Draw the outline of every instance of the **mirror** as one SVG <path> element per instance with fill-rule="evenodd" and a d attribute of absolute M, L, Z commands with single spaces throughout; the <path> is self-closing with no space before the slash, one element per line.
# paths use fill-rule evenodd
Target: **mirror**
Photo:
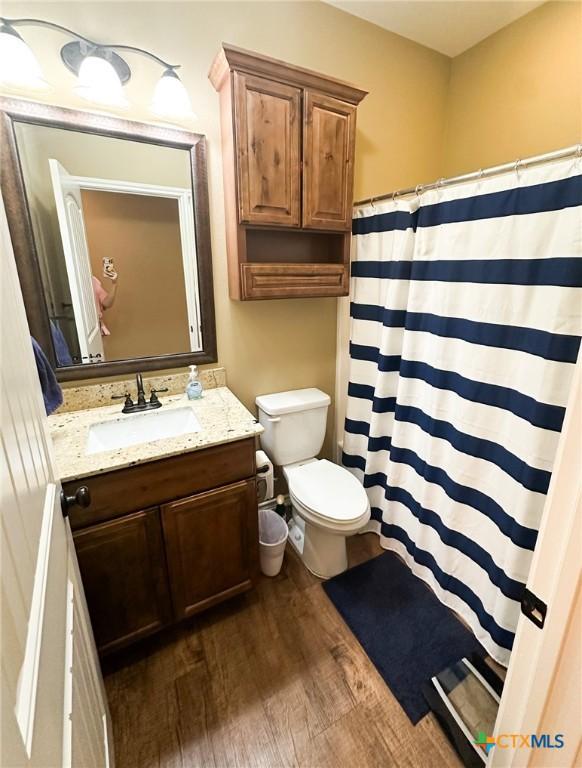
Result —
<path fill-rule="evenodd" d="M 12 164 L 3 164 L 3 189 L 31 330 L 56 368 L 60 378 L 80 378 L 138 369 L 143 370 L 216 360 L 204 142 L 204 136 L 14 101 L 8 105 L 2 102 L 4 130 L 12 148 Z M 4 174 L 19 176 L 5 193 Z M 18 220 L 24 212 L 27 229 L 24 234 Z M 17 200 L 12 187 L 20 187 Z"/>
<path fill-rule="evenodd" d="M 15 123 L 15 132 L 43 287 L 58 366 L 120 360 L 200 350 L 196 257 L 188 151 L 19 122 Z"/>

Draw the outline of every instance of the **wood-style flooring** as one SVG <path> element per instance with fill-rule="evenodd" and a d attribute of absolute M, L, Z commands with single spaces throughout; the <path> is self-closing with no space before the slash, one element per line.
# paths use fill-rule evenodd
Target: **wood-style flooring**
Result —
<path fill-rule="evenodd" d="M 230 766 L 276 768 L 357 768 L 398 766 L 404 768 L 458 768 L 461 764 L 431 714 L 413 726 L 323 591 L 320 582 L 308 573 L 289 546 L 282 574 L 273 579 L 263 578 L 256 589 L 208 612 L 180 628 L 156 637 L 106 663 L 105 682 L 112 716 L 117 768 L 226 768 Z M 350 566 L 381 553 L 375 533 L 353 537 L 349 543 Z"/>

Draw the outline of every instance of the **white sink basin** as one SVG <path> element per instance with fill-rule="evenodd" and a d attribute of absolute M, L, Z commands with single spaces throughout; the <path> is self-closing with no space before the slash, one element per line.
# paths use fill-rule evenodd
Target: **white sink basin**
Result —
<path fill-rule="evenodd" d="M 186 407 L 168 410 L 159 410 L 133 415 L 128 415 L 119 420 L 97 423 L 90 426 L 88 436 L 86 448 L 86 454 L 90 454 L 122 448 L 143 443 L 201 431 L 201 427 L 191 408 Z"/>

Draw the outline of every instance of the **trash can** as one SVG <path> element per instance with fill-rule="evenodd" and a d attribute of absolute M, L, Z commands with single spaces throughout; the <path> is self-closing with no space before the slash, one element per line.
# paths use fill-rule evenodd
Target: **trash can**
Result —
<path fill-rule="evenodd" d="M 259 509 L 259 533 L 260 555 L 260 564 L 263 574 L 270 576 L 276 576 L 279 572 L 281 568 L 283 560 L 285 547 L 288 535 L 288 526 L 284 519 L 272 509 Z"/>

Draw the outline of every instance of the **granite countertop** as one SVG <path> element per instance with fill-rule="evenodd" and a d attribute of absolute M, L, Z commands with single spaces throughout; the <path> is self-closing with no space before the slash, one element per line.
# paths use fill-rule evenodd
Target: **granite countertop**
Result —
<path fill-rule="evenodd" d="M 200 400 L 189 401 L 184 394 L 159 398 L 163 404 L 162 410 L 147 412 L 153 415 L 167 410 L 187 407 L 192 409 L 201 426 L 201 431 L 91 454 L 85 453 L 90 426 L 96 423 L 130 420 L 138 414 L 121 414 L 122 403 L 108 406 L 55 414 L 49 417 L 49 426 L 55 449 L 57 468 L 60 478 L 64 482 L 98 474 L 250 437 L 261 433 L 263 429 L 253 416 L 226 386 L 206 390 Z"/>

